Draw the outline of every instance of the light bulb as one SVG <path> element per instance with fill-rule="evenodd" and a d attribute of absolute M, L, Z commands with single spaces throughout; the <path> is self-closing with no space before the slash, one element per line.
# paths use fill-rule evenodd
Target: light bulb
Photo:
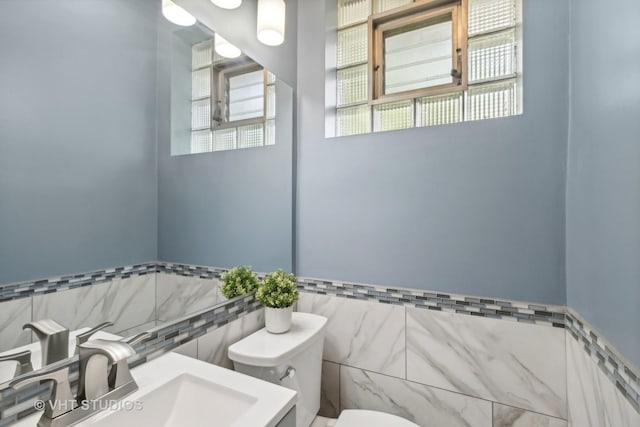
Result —
<path fill-rule="evenodd" d="M 268 46 L 276 46 L 282 44 L 284 40 L 285 28 L 286 7 L 283 0 L 258 0 L 257 21 L 257 37 L 259 41 Z"/>
<path fill-rule="evenodd" d="M 238 8 L 241 4 L 243 0 L 211 0 L 213 4 L 221 8 L 228 9 L 234 9 Z"/>
<path fill-rule="evenodd" d="M 215 38 L 214 47 L 216 52 L 221 56 L 228 58 L 238 58 L 241 54 L 241 50 L 216 33 Z"/>
<path fill-rule="evenodd" d="M 173 1 L 169 0 L 162 0 L 162 13 L 165 18 L 171 22 L 177 25 L 182 26 L 190 26 L 196 24 L 196 18 L 190 14 L 180 6 L 176 5 Z"/>

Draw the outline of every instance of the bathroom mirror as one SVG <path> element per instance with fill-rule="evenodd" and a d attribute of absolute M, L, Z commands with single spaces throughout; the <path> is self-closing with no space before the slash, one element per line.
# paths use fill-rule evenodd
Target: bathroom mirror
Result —
<path fill-rule="evenodd" d="M 83 6 L 48 12 L 24 4 L 19 0 L 2 3 L 5 12 L 31 22 L 45 34 L 56 34 L 64 28 L 70 35 L 58 43 L 56 55 L 63 59 L 48 72 L 45 84 L 37 85 L 38 99 L 56 99 L 57 103 L 45 104 L 54 121 L 35 121 L 29 126 L 47 136 L 68 125 L 65 144 L 52 137 L 51 144 L 59 144 L 49 157 L 60 158 L 68 168 L 51 166 L 40 178 L 50 200 L 67 200 L 73 208 L 48 207 L 48 218 L 31 214 L 20 224 L 10 215 L 31 209 L 21 204 L 32 189 L 17 179 L 0 183 L 5 211 L 0 213 L 0 271 L 0 356 L 26 349 L 32 351 L 34 370 L 39 368 L 42 358 L 38 336 L 21 328 L 28 322 L 50 319 L 69 329 L 70 356 L 76 334 L 106 322 L 113 322 L 105 331 L 125 336 L 156 329 L 177 319 L 230 302 L 219 292 L 220 272 L 238 265 L 250 265 L 255 272 L 292 271 L 293 123 L 293 89 L 269 69 L 242 52 L 234 59 L 215 54 L 216 31 L 200 23 L 186 28 L 171 24 L 161 16 L 159 0 L 89 2 Z M 154 195 L 144 207 L 126 205 L 109 194 L 117 209 L 91 212 L 91 198 L 85 197 L 73 202 L 75 186 L 103 195 L 103 181 L 118 182 L 110 191 L 135 193 L 132 199 Z M 128 137 L 125 146 L 134 147 L 141 136 L 148 140 L 144 149 L 97 149 L 102 135 L 145 119 L 144 132 Z M 19 148 L 10 144 L 11 130 L 3 129 L 0 144 L 0 155 L 26 170 L 34 154 L 26 143 Z M 12 63 L 8 78 L 33 75 L 32 65 L 23 60 L 26 46 L 10 48 L 1 44 L 3 64 Z M 92 68 L 93 94 L 79 86 L 83 67 L 91 67 L 93 58 L 106 57 L 103 72 Z M 58 242 L 55 248 L 45 242 L 54 239 L 61 212 L 68 216 L 63 226 L 73 237 Z M 4 388 L 20 363 L 0 361 L 0 389 Z M 21 227 L 39 230 L 46 235 L 27 244 Z M 75 45 L 75 32 L 87 35 L 81 44 L 102 49 L 84 52 Z M 144 162 L 145 180 L 129 179 L 130 171 Z M 83 229 L 73 223 L 105 228 L 82 240 Z M 33 265 L 15 263 L 7 248 L 11 248 Z M 91 117 L 76 116 L 99 103 L 102 110 Z M 73 169 L 88 156 L 100 158 L 96 164 Z M 72 109 L 59 99 L 63 88 L 76 105 Z M 113 236 L 110 248 L 99 248 L 101 238 Z M 90 26 L 104 25 L 101 35 L 85 31 Z M 108 228 L 136 217 L 116 233 Z M 254 27 L 239 14 L 237 27 Z M 123 98 L 110 105 L 107 101 L 112 92 Z M 8 37 L 20 27 L 3 27 Z M 6 192 L 15 190 L 20 197 L 4 197 Z M 109 135 L 108 145 L 123 135 Z M 133 261 L 116 262 L 131 253 Z M 102 127 L 90 126 L 95 115 Z M 233 35 L 224 34 L 228 44 L 234 43 Z M 145 251 L 130 248 L 135 240 Z M 75 137 L 75 131 L 84 132 L 84 137 Z M 107 267 L 92 270 L 93 264 Z M 136 92 L 143 84 L 144 94 Z"/>

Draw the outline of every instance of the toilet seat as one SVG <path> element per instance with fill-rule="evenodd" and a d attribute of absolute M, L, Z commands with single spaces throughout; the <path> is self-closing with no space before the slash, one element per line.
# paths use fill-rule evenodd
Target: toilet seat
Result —
<path fill-rule="evenodd" d="M 398 416 L 376 411 L 364 410 L 343 410 L 335 423 L 335 427 L 415 427 L 419 427 L 418 425 Z"/>

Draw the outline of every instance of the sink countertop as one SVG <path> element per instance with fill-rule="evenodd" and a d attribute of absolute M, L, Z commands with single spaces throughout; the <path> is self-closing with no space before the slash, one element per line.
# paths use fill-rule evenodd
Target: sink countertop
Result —
<path fill-rule="evenodd" d="M 253 403 L 225 427 L 274 427 L 295 405 L 298 396 L 295 391 L 221 367 L 174 353 L 167 353 L 159 358 L 134 368 L 131 372 L 139 387 L 137 391 L 122 399 L 122 405 L 127 407 L 126 402 L 131 402 L 130 406 L 138 402 L 143 402 L 154 392 L 186 375 L 249 397 Z M 127 420 L 119 410 L 108 410 L 99 413 L 76 425 L 82 427 L 110 425 L 111 417 L 116 425 L 122 425 L 118 420 Z M 14 427 L 35 427 L 41 415 L 41 411 L 17 423 Z M 137 419 L 144 422 L 144 408 L 137 414 L 131 414 Z M 186 427 L 193 425 L 189 420 L 182 420 L 178 425 Z M 207 416 L 210 416 L 209 422 L 215 420 L 215 411 L 209 410 Z"/>

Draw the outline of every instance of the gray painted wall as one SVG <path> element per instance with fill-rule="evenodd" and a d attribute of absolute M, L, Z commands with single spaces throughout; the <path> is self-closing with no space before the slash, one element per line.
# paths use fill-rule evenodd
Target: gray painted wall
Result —
<path fill-rule="evenodd" d="M 171 156 L 171 119 L 170 114 L 171 46 L 173 25 L 161 23 L 159 52 L 158 97 L 159 117 L 158 121 L 159 181 L 158 232 L 159 260 L 226 267 L 238 265 L 251 265 L 257 271 L 270 271 L 280 268 L 292 271 L 292 191 L 293 89 L 281 82 L 276 83 L 276 145 L 272 146 L 192 155 Z"/>
<path fill-rule="evenodd" d="M 572 3 L 571 26 L 571 87 L 572 93 L 567 192 L 567 302 L 597 328 L 636 365 L 640 366 L 640 95 L 640 31 L 640 4 L 634 0 L 615 1 L 617 13 L 610 13 L 611 4 L 593 0 L 579 0 Z"/>
<path fill-rule="evenodd" d="M 156 24 L 159 1 L 93 0 L 54 2 L 43 0 L 2 0 L 0 4 L 0 177 L 0 283 L 10 282 L 153 260 L 156 256 L 156 223 L 155 90 Z"/>
<path fill-rule="evenodd" d="M 304 275 L 562 304 L 565 300 L 564 243 L 564 209 L 568 97 L 568 36 L 569 0 L 524 0 L 524 116 L 453 125 L 331 139 L 324 139 L 324 95 L 325 6 L 322 0 L 301 0 L 298 4 L 298 88 L 297 273 Z"/>

